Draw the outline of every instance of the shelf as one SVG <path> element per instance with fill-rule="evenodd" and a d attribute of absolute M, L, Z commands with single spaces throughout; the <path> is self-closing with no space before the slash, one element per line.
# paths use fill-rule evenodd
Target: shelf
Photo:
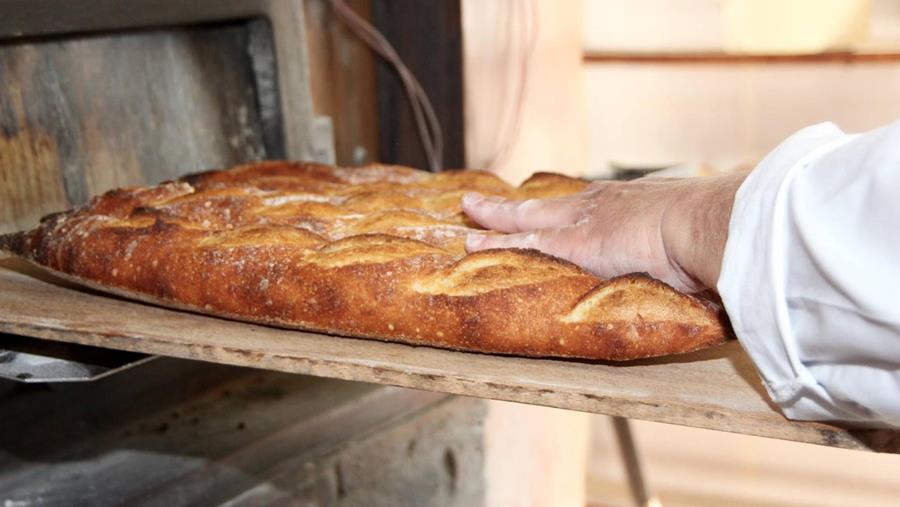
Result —
<path fill-rule="evenodd" d="M 722 52 L 609 52 L 587 51 L 583 55 L 583 62 L 591 64 L 616 63 L 649 64 L 773 64 L 786 63 L 790 64 L 803 63 L 842 63 L 846 64 L 861 63 L 900 63 L 900 52 L 873 52 L 869 53 L 847 52 L 836 52 L 812 54 L 737 54 Z"/>
<path fill-rule="evenodd" d="M 620 364 L 495 356 L 340 337 L 253 325 L 151 306 L 72 287 L 11 258 L 0 258 L 0 332 L 151 354 L 365 382 L 533 404 L 847 448 L 900 453 L 900 431 L 851 429 L 829 424 L 793 422 L 784 418 L 769 402 L 750 360 L 735 342 L 694 354 Z"/>

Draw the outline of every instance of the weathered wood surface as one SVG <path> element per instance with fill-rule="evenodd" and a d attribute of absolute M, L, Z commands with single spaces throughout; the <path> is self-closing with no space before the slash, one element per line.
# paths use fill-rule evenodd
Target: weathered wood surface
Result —
<path fill-rule="evenodd" d="M 101 37 L 82 36 L 75 39 L 15 42 L 0 46 L 0 233 L 33 226 L 41 215 L 81 203 L 94 194 L 119 186 L 159 182 L 185 173 L 280 155 L 280 119 L 269 114 L 261 119 L 258 105 L 267 98 L 257 94 L 256 76 L 267 74 L 260 67 L 275 64 L 250 57 L 250 49 L 265 44 L 266 34 L 243 22 L 234 25 L 109 35 Z"/>
<path fill-rule="evenodd" d="M 305 0 L 200 0 L 175 2 L 164 0 L 91 0 L 89 8 L 69 7 L 60 10 L 57 0 L 0 0 L 4 16 L 0 16 L 0 38 L 30 41 L 30 37 L 108 32 L 121 34 L 123 30 L 159 27 L 177 27 L 218 22 L 242 22 L 253 20 L 251 24 L 262 25 L 273 34 L 269 45 L 275 51 L 265 54 L 264 61 L 274 64 L 277 59 L 277 72 L 272 68 L 261 72 L 254 61 L 253 76 L 265 80 L 258 90 L 277 92 L 276 101 L 263 104 L 263 114 L 267 105 L 277 104 L 268 111 L 281 111 L 285 154 L 288 158 L 333 162 L 334 150 L 328 118 L 313 118 L 310 97 L 303 6 Z M 252 41 L 246 51 L 253 60 L 259 60 L 258 46 Z M 212 89 L 218 86 L 217 76 L 202 73 Z M 225 60 L 235 64 L 236 69 L 243 70 L 238 63 L 242 55 L 236 54 Z M 192 58 L 185 62 L 190 65 Z"/>
<path fill-rule="evenodd" d="M 313 110 L 316 115 L 330 117 L 333 123 L 336 163 L 340 165 L 357 165 L 380 161 L 378 139 L 378 112 L 376 100 L 375 63 L 372 50 L 337 17 L 327 0 L 306 0 L 304 5 L 307 52 L 309 63 L 310 91 Z M 361 15 L 366 16 L 371 9 L 369 0 L 351 0 L 347 3 Z"/>
<path fill-rule="evenodd" d="M 159 308 L 73 288 L 16 260 L 0 260 L 0 332 L 176 357 L 413 388 L 542 405 L 827 445 L 885 452 L 900 452 L 900 432 L 880 430 L 848 430 L 836 425 L 787 421 L 769 402 L 753 366 L 736 343 L 689 355 L 621 364 L 519 358 L 466 353 L 271 328 Z"/>

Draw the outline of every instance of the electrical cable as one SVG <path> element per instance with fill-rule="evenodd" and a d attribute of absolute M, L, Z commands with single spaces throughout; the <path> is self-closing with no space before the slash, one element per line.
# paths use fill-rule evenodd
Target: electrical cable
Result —
<path fill-rule="evenodd" d="M 442 167 L 443 135 L 440 123 L 429 98 L 419 82 L 402 60 L 394 48 L 377 29 L 353 10 L 344 0 L 330 0 L 332 8 L 355 34 L 394 68 L 400 79 L 410 103 L 422 146 L 428 161 L 429 169 L 434 172 L 440 171 Z"/>

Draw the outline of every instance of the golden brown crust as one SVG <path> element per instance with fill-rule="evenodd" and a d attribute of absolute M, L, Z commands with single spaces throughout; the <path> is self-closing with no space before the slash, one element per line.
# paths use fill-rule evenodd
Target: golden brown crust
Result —
<path fill-rule="evenodd" d="M 266 162 L 192 175 L 153 187 L 113 190 L 76 209 L 48 216 L 32 231 L 0 236 L 0 248 L 82 283 L 139 299 L 252 322 L 423 345 L 508 354 L 623 360 L 685 352 L 722 342 L 727 335 L 720 308 L 709 301 L 685 295 L 656 280 L 637 273 L 604 281 L 565 261 L 531 250 L 504 249 L 465 254 L 464 237 L 475 226 L 463 216 L 459 201 L 466 190 L 520 199 L 567 195 L 583 189 L 587 182 L 552 174 L 538 174 L 516 189 L 488 172 L 461 171 L 431 174 L 396 166 L 375 165 L 359 168 L 336 168 L 317 164 Z"/>

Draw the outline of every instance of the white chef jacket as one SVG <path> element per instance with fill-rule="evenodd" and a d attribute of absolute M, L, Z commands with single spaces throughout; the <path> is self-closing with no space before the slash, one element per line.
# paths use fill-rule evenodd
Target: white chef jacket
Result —
<path fill-rule="evenodd" d="M 830 122 L 801 129 L 775 149 L 750 174 L 736 194 L 718 288 L 739 341 L 753 359 L 773 400 L 789 418 L 808 420 L 839 420 L 900 427 L 900 121 L 865 134 L 849 135 Z"/>

